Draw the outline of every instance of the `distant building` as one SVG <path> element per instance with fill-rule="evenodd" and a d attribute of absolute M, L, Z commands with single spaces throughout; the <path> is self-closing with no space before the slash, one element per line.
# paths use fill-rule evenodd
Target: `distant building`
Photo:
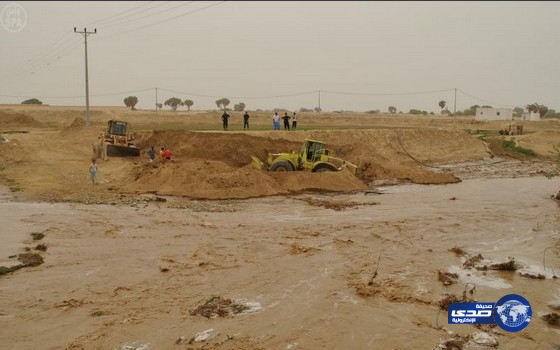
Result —
<path fill-rule="evenodd" d="M 540 120 L 540 113 L 538 112 L 523 112 L 521 120 L 537 121 Z"/>
<path fill-rule="evenodd" d="M 475 120 L 512 120 L 513 116 L 513 109 L 509 108 L 490 108 L 486 107 L 486 108 L 481 107 L 476 109 L 476 113 Z"/>

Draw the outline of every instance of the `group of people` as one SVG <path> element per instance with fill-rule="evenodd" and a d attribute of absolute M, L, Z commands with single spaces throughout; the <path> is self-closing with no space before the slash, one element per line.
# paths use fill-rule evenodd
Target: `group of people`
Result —
<path fill-rule="evenodd" d="M 284 130 L 295 130 L 297 127 L 297 116 L 296 112 L 293 112 L 293 116 L 289 116 L 286 111 L 285 114 L 281 119 L 277 112 L 275 112 L 272 118 L 273 120 L 273 130 L 280 130 L 280 119 L 284 120 L 283 121 Z M 229 119 L 231 116 L 225 110 L 221 117 L 222 119 L 222 126 L 224 131 L 227 131 L 229 127 Z M 246 110 L 243 116 L 243 130 L 249 130 L 249 120 L 250 116 Z M 290 118 L 291 120 L 291 127 L 290 124 Z"/>
<path fill-rule="evenodd" d="M 90 178 L 93 184 L 97 184 L 98 170 L 96 159 L 98 158 L 107 159 L 106 146 L 102 143 L 100 138 L 98 138 L 98 142 L 95 144 L 93 149 L 94 153 L 89 169 Z M 295 130 L 297 127 L 297 117 L 296 112 L 293 112 L 293 116 L 291 118 L 286 111 L 285 114 L 282 118 L 283 122 L 284 130 Z M 163 147 L 159 151 L 159 157 L 162 159 L 171 160 L 173 154 L 171 150 Z M 229 120 L 230 116 L 225 110 L 222 116 L 222 122 L 223 130 L 227 131 L 229 127 Z M 276 111 L 273 116 L 273 130 L 280 130 L 280 117 Z M 243 130 L 249 130 L 249 120 L 250 116 L 246 110 L 243 116 Z M 156 159 L 156 150 L 153 145 L 147 152 L 150 162 L 154 162 Z M 290 118 L 292 122 L 290 127 Z"/>
<path fill-rule="evenodd" d="M 159 155 L 160 159 L 164 159 L 171 160 L 173 154 L 171 150 L 167 148 L 163 147 L 159 150 Z M 154 162 L 156 159 L 156 154 L 157 154 L 156 150 L 154 146 L 151 146 L 151 147 L 147 152 L 148 157 L 150 162 Z"/>
<path fill-rule="evenodd" d="M 98 183 L 98 166 L 96 160 L 98 157 L 98 149 L 94 148 L 95 153 L 90 164 L 89 169 L 89 175 L 91 180 L 94 185 Z M 173 155 L 172 151 L 169 149 L 162 146 L 159 152 L 159 157 L 162 159 L 171 160 Z M 157 153 L 154 146 L 151 147 L 147 152 L 148 157 L 150 162 L 155 162 Z M 103 159 L 106 160 L 106 158 Z"/>
<path fill-rule="evenodd" d="M 159 150 L 159 156 L 162 160 L 163 159 L 171 160 L 173 154 L 171 150 L 167 148 L 163 147 Z M 155 146 L 151 146 L 150 150 L 146 151 L 150 162 L 154 162 L 156 158 L 156 151 L 154 147 Z"/>
<path fill-rule="evenodd" d="M 293 117 L 290 117 L 287 112 L 284 113 L 286 114 L 282 117 L 284 130 L 290 130 L 290 119 L 292 119 L 291 129 L 294 130 L 297 128 L 297 116 L 296 112 L 293 112 Z M 280 130 L 280 117 L 276 111 L 272 117 L 273 121 L 273 129 L 276 130 Z"/>
<path fill-rule="evenodd" d="M 223 130 L 227 132 L 229 125 L 229 119 L 231 116 L 226 112 L 228 111 L 224 111 L 221 118 L 222 118 L 222 122 Z M 245 130 L 249 130 L 249 120 L 250 116 L 246 110 L 243 116 L 243 129 Z"/>

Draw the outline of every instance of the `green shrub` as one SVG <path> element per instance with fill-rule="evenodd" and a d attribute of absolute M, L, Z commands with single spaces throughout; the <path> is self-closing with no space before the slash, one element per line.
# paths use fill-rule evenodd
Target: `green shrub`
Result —
<path fill-rule="evenodd" d="M 505 148 L 515 152 L 517 152 L 529 157 L 534 157 L 537 155 L 536 154 L 533 150 L 521 147 L 521 146 L 516 145 L 516 144 L 515 140 L 503 140 L 502 143 L 504 147 Z"/>

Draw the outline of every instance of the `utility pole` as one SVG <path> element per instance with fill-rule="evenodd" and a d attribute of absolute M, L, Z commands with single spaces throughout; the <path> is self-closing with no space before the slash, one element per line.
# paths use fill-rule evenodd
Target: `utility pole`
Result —
<path fill-rule="evenodd" d="M 458 89 L 454 88 L 455 95 L 454 96 L 454 114 L 453 114 L 455 117 L 456 110 L 456 106 L 457 94 L 457 90 Z"/>
<path fill-rule="evenodd" d="M 156 115 L 158 111 L 158 99 L 157 86 L 155 89 L 155 101 L 156 101 L 155 103 Z"/>
<path fill-rule="evenodd" d="M 90 118 L 89 107 L 89 91 L 88 70 L 88 66 L 87 45 L 87 36 L 90 34 L 96 34 L 96 27 L 93 32 L 88 32 L 86 28 L 85 27 L 83 32 L 77 31 L 76 27 L 74 27 L 74 32 L 82 34 L 84 36 L 85 50 L 85 80 L 86 102 L 86 127 L 88 128 L 90 125 L 89 116 Z"/>
<path fill-rule="evenodd" d="M 319 113 L 321 110 L 321 106 L 320 108 L 321 102 L 321 95 L 320 97 L 321 90 L 318 90 L 318 109 Z"/>

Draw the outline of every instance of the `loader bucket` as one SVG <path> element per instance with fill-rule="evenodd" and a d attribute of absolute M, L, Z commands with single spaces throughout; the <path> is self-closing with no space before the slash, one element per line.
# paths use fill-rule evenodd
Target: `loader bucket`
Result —
<path fill-rule="evenodd" d="M 252 159 L 252 165 L 256 168 L 262 170 L 264 169 L 264 163 L 257 157 L 252 155 L 251 157 Z"/>
<path fill-rule="evenodd" d="M 353 175 L 357 175 L 358 169 L 357 165 L 353 164 L 349 162 L 345 161 L 343 165 L 343 167 L 344 167 L 350 171 Z"/>

